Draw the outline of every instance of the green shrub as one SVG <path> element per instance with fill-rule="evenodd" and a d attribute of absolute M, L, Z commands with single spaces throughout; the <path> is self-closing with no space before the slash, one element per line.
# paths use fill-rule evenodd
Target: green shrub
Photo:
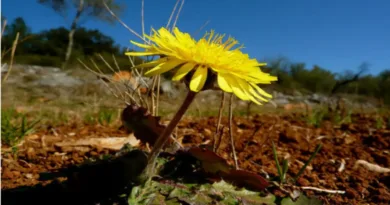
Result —
<path fill-rule="evenodd" d="M 34 127 L 39 123 L 40 119 L 31 121 L 28 121 L 27 118 L 26 114 L 22 114 L 18 113 L 13 109 L 2 109 L 1 116 L 1 139 L 4 144 L 8 145 L 13 147 L 19 143 L 25 136 L 34 132 Z"/>

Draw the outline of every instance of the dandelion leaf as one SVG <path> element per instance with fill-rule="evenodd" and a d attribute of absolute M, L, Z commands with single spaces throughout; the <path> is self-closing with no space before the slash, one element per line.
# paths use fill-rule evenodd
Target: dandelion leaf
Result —
<path fill-rule="evenodd" d="M 323 205 L 323 203 L 320 199 L 314 198 L 315 197 L 310 198 L 304 195 L 300 195 L 295 201 L 290 198 L 291 197 L 287 197 L 283 199 L 282 198 L 281 205 Z"/>

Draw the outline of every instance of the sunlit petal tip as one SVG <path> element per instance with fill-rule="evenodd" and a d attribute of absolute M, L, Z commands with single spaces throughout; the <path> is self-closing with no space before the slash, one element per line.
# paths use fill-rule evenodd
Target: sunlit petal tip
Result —
<path fill-rule="evenodd" d="M 148 77 L 155 76 L 153 75 L 158 75 L 164 73 L 173 69 L 177 66 L 183 62 L 176 60 L 170 60 L 166 62 L 164 62 L 162 63 L 146 72 L 145 71 L 145 76 Z"/>
<path fill-rule="evenodd" d="M 195 92 L 199 92 L 203 87 L 207 79 L 207 68 L 203 66 L 199 67 L 198 67 L 193 75 L 191 80 L 190 83 L 190 90 Z"/>
<path fill-rule="evenodd" d="M 259 94 L 271 99 L 272 99 L 272 95 L 269 94 L 255 84 L 251 83 L 250 82 L 251 86 L 255 89 L 255 92 L 256 90 L 258 94 L 259 92 Z"/>
<path fill-rule="evenodd" d="M 151 48 L 151 46 L 146 44 L 139 43 L 134 41 L 130 41 L 131 43 L 141 48 L 143 48 L 147 49 Z"/>
<path fill-rule="evenodd" d="M 258 101 L 255 97 L 251 96 L 250 97 L 250 101 L 251 101 L 258 105 L 262 105 L 262 103 Z"/>
<path fill-rule="evenodd" d="M 261 98 L 260 100 L 264 102 L 269 102 L 269 100 L 265 98 Z"/>
<path fill-rule="evenodd" d="M 134 56 L 143 56 L 158 55 L 154 52 L 125 52 L 125 55 Z"/>
<path fill-rule="evenodd" d="M 145 63 L 134 66 L 133 68 L 145 68 L 157 66 L 162 63 L 168 60 L 166 59 L 168 58 L 162 58 L 149 62 Z"/>
<path fill-rule="evenodd" d="M 258 66 L 267 66 L 267 63 L 259 63 Z"/>
<path fill-rule="evenodd" d="M 188 74 L 191 70 L 195 68 L 196 65 L 192 63 L 189 63 L 182 65 L 175 74 L 172 79 L 174 81 L 178 81 L 180 80 Z"/>
<path fill-rule="evenodd" d="M 225 74 L 220 73 L 219 75 L 218 73 L 217 81 L 220 88 L 224 91 L 230 93 L 232 92 L 232 89 L 227 80 L 225 76 Z"/>

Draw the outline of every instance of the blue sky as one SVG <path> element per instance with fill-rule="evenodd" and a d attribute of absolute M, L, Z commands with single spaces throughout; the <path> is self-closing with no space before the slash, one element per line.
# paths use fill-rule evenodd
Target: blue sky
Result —
<path fill-rule="evenodd" d="M 390 67 L 390 0 L 329 0 L 325 1 L 313 0 L 240 0 L 186 0 L 181 12 L 177 26 L 183 31 L 193 34 L 207 21 L 211 21 L 199 34 L 199 38 L 207 31 L 213 28 L 216 32 L 230 34 L 246 46 L 243 51 L 260 60 L 276 58 L 282 56 L 288 57 L 292 62 L 305 62 L 309 69 L 315 64 L 335 72 L 342 72 L 347 69 L 354 70 L 364 61 L 370 63 L 370 73 L 375 74 Z M 22 16 L 34 32 L 55 27 L 64 26 L 69 27 L 72 15 L 66 20 L 47 7 L 40 5 L 34 0 L 2 0 L 2 14 L 11 21 L 18 16 Z M 155 28 L 165 26 L 176 0 L 145 0 L 145 24 L 148 31 L 151 25 Z M 83 26 L 90 28 L 97 28 L 123 46 L 130 46 L 129 40 L 139 40 L 119 24 L 111 25 L 91 19 L 84 22 Z M 125 23 L 137 31 L 141 32 L 141 19 L 140 14 L 141 0 L 119 0 L 127 5 L 126 11 L 121 17 Z"/>

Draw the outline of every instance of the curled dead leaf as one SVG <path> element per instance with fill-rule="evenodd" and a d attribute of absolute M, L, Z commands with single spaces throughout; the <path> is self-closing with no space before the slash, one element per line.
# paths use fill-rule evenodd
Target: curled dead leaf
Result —
<path fill-rule="evenodd" d="M 243 187 L 256 191 L 261 191 L 268 187 L 269 183 L 266 179 L 259 175 L 248 171 L 242 170 L 232 170 L 228 173 L 224 173 L 222 176 L 223 179 L 234 185 L 239 187 Z"/>
<path fill-rule="evenodd" d="M 188 151 L 191 155 L 200 161 L 205 172 L 210 173 L 218 173 L 223 172 L 227 173 L 230 171 L 230 167 L 224 158 L 221 157 L 217 155 L 217 154 L 210 150 L 197 147 L 193 147 L 188 150 Z"/>
<path fill-rule="evenodd" d="M 159 136 L 165 128 L 165 126 L 160 124 L 161 117 L 157 116 L 152 116 L 146 108 L 133 105 L 128 105 L 123 111 L 121 116 L 122 122 L 125 127 L 129 132 L 133 132 L 136 138 L 140 140 L 144 143 L 148 143 L 153 146 L 155 142 Z M 166 146 L 170 145 L 174 142 L 170 138 Z"/>

